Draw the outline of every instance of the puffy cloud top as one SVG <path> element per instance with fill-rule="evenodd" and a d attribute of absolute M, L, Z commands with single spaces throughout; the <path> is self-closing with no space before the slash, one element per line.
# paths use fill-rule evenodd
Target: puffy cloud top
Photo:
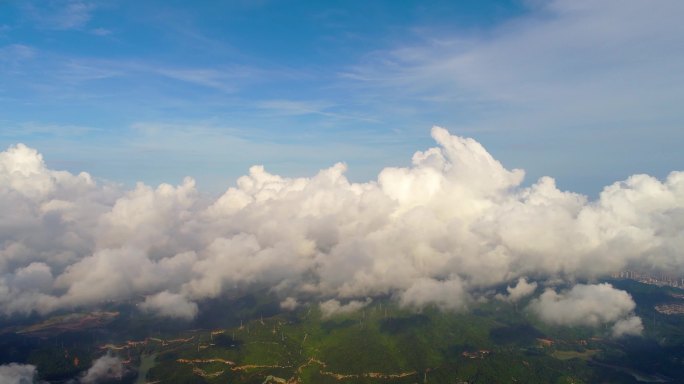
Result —
<path fill-rule="evenodd" d="M 552 324 L 573 326 L 577 325 L 588 326 L 596 326 L 609 323 L 614 324 L 612 334 L 616 337 L 627 335 L 640 335 L 643 328 L 640 318 L 633 316 L 633 311 L 636 305 L 628 293 L 614 288 L 609 284 L 590 285 L 578 284 L 568 291 L 560 293 L 548 288 L 541 296 L 530 304 L 530 308 L 539 315 L 542 320 Z"/>
<path fill-rule="evenodd" d="M 532 308 L 539 314 L 541 318 L 551 323 L 566 325 L 585 325 L 594 326 L 620 319 L 634 310 L 635 304 L 630 295 L 623 291 L 615 289 L 609 284 L 588 285 L 578 284 L 568 291 L 560 294 L 551 289 L 547 289 L 542 295 L 531 304 Z"/>
<path fill-rule="evenodd" d="M 452 135 L 436 126 L 431 133 L 439 146 L 415 153 L 411 167 L 383 169 L 375 182 L 351 183 L 344 175 L 347 166 L 339 163 L 308 178 L 284 178 L 256 166 L 215 201 L 199 193 L 190 177 L 177 186 L 163 184 L 155 188 L 141 183 L 130 191 L 95 182 L 85 173 L 78 175 L 48 169 L 38 152 L 20 144 L 0 153 L 0 309 L 6 316 L 96 305 L 103 302 L 141 298 L 140 309 L 167 316 L 189 319 L 196 314 L 198 301 L 232 292 L 267 287 L 282 297 L 285 309 L 313 299 L 332 313 L 363 305 L 371 297 L 390 294 L 402 305 L 418 309 L 431 304 L 447 310 L 461 310 L 493 286 L 510 284 L 509 297 L 512 301 L 534 292 L 535 285 L 527 280 L 593 278 L 629 267 L 660 267 L 683 272 L 684 222 L 684 173 L 674 171 L 664 182 L 642 174 L 606 187 L 596 202 L 579 194 L 558 190 L 553 179 L 545 176 L 529 187 L 521 187 L 523 170 L 507 170 L 476 141 Z M 598 322 L 620 321 L 633 307 L 614 289 L 600 286 L 560 294 L 547 290 L 539 300 L 539 309 L 566 302 L 591 308 L 605 298 L 620 299 L 625 306 L 613 308 L 620 316 L 588 312 Z M 618 334 L 639 328 L 632 322 L 616 324 Z M 586 301 L 595 293 L 602 299 Z"/>
<path fill-rule="evenodd" d="M 125 370 L 121 360 L 117 357 L 110 355 L 104 355 L 93 362 L 93 364 L 83 375 L 79 380 L 79 383 L 84 384 L 94 384 L 103 382 L 107 382 L 115 380 L 121 380 Z"/>
<path fill-rule="evenodd" d="M 37 371 L 36 366 L 13 363 L 4 365 L 0 365 L 0 383 L 7 384 L 33 384 L 37 375 Z"/>
<path fill-rule="evenodd" d="M 508 295 L 506 296 L 499 294 L 496 297 L 499 299 L 512 302 L 516 302 L 523 298 L 533 294 L 536 289 L 538 284 L 535 282 L 529 283 L 526 278 L 520 278 L 514 287 L 508 286 L 507 289 Z"/>

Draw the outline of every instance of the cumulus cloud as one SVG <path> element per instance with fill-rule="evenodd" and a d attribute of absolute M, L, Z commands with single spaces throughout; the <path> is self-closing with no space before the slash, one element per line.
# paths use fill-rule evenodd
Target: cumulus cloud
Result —
<path fill-rule="evenodd" d="M 496 296 L 498 299 L 512 302 L 516 302 L 523 298 L 528 296 L 534 293 L 538 285 L 536 282 L 529 283 L 526 278 L 520 277 L 514 287 L 508 286 L 507 289 L 508 295 L 505 296 L 500 294 Z"/>
<path fill-rule="evenodd" d="M 296 309 L 299 305 L 299 303 L 295 298 L 291 297 L 287 297 L 286 299 L 280 302 L 280 308 L 288 311 L 292 311 Z"/>
<path fill-rule="evenodd" d="M 101 357 L 94 361 L 92 365 L 86 372 L 82 373 L 78 379 L 74 379 L 67 381 L 70 383 L 95 384 L 107 381 L 118 380 L 122 378 L 125 372 L 125 368 L 121 360 L 117 357 L 108 354 Z M 11 364 L 0 365 L 0 383 L 5 384 L 27 384 L 44 383 L 37 380 L 38 372 L 36 366 L 25 364 L 9 363 Z"/>
<path fill-rule="evenodd" d="M 0 383 L 7 384 L 32 384 L 36 382 L 37 370 L 34 365 L 11 363 L 4 365 L 0 365 Z"/>
<path fill-rule="evenodd" d="M 420 279 L 400 294 L 400 305 L 420 309 L 428 305 L 433 304 L 442 309 L 447 310 L 453 310 L 462 309 L 466 306 L 467 295 L 461 282 L 457 279 L 452 279 L 444 281 L 440 281 L 432 279 Z"/>
<path fill-rule="evenodd" d="M 447 310 L 461 310 L 496 286 L 509 284 L 507 299 L 514 301 L 532 293 L 536 284 L 525 279 L 571 281 L 596 278 L 627 268 L 658 268 L 684 272 L 681 251 L 684 246 L 684 173 L 675 171 L 662 181 L 647 175 L 635 175 L 606 187 L 597 200 L 557 188 L 553 179 L 545 176 L 528 187 L 521 187 L 524 171 L 507 169 L 476 141 L 452 135 L 437 126 L 431 132 L 438 146 L 415 153 L 410 166 L 383 169 L 374 181 L 353 184 L 345 177 L 346 165 L 339 163 L 308 178 L 284 178 L 255 165 L 217 200 L 201 195 L 190 177 L 177 186 L 166 184 L 153 187 L 141 183 L 131 190 L 95 182 L 90 175 L 49 170 L 38 151 L 20 144 L 0 153 L 0 312 L 8 316 L 37 312 L 43 314 L 62 309 L 95 307 L 108 302 L 139 300 L 141 310 L 177 318 L 193 318 L 199 301 L 233 293 L 266 288 L 280 297 L 286 310 L 304 302 L 321 302 L 333 312 L 361 306 L 374 296 L 393 297 L 402 306 L 418 309 L 431 305 Z M 586 307 L 596 294 L 625 298 L 600 286 L 561 293 L 546 291 L 538 301 L 541 314 L 553 320 L 551 312 L 540 309 L 561 301 Z M 603 311 L 588 312 L 598 323 L 625 320 L 633 308 L 619 307 L 620 316 L 602 317 Z M 636 322 L 620 324 L 620 329 L 636 329 Z"/>
<path fill-rule="evenodd" d="M 573 326 L 590 326 L 594 327 L 604 324 L 613 324 L 612 334 L 617 337 L 624 335 L 639 335 L 643 329 L 641 319 L 632 315 L 636 305 L 632 298 L 627 292 L 614 288 L 608 283 L 592 285 L 577 284 L 568 291 L 558 293 L 552 289 L 548 289 L 538 298 L 533 300 L 530 305 L 530 309 L 534 312 L 544 321 L 551 324 Z"/>
<path fill-rule="evenodd" d="M 368 298 L 364 301 L 353 300 L 343 305 L 339 300 L 333 299 L 320 303 L 319 306 L 322 313 L 323 318 L 328 318 L 336 315 L 343 314 L 352 313 L 357 311 L 365 307 L 371 303 L 372 299 Z"/>
<path fill-rule="evenodd" d="M 145 300 L 140 306 L 141 309 L 163 316 L 174 318 L 189 320 L 193 319 L 196 315 L 198 311 L 197 303 L 189 302 L 185 296 L 164 291 L 154 295 L 147 296 Z"/>
<path fill-rule="evenodd" d="M 85 384 L 95 384 L 106 380 L 121 379 L 124 373 L 124 366 L 119 358 L 111 355 L 104 355 L 93 362 L 93 364 L 84 375 L 80 378 L 79 382 Z"/>
<path fill-rule="evenodd" d="M 617 338 L 624 336 L 638 336 L 642 334 L 644 327 L 641 318 L 636 316 L 632 316 L 625 319 L 620 320 L 615 323 L 612 328 L 612 337 Z"/>

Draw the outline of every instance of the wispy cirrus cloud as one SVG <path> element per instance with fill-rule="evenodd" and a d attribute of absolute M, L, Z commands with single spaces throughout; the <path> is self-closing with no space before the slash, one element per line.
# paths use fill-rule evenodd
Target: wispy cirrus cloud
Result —
<path fill-rule="evenodd" d="M 33 122 L 27 122 L 15 125 L 3 123 L 3 134 L 9 137 L 15 136 L 34 135 L 45 135 L 58 137 L 78 136 L 102 130 L 94 127 L 63 124 L 48 124 Z"/>
<path fill-rule="evenodd" d="M 125 4 L 107 7 L 98 1 L 96 8 L 84 1 L 57 1 L 48 3 L 66 21 L 52 25 L 87 33 L 59 33 L 19 20 L 16 24 L 33 33 L 0 49 L 1 115 L 13 116 L 11 124 L 33 121 L 86 125 L 86 121 L 123 131 L 136 121 L 167 121 L 200 125 L 206 120 L 259 133 L 267 140 L 304 137 L 320 146 L 332 138 L 349 143 L 356 137 L 355 155 L 367 149 L 368 136 L 378 144 L 375 154 L 386 149 L 386 142 L 403 140 L 403 154 L 384 152 L 396 161 L 434 124 L 446 125 L 484 141 L 497 156 L 537 177 L 547 174 L 557 174 L 559 185 L 597 195 L 599 186 L 637 171 L 665 177 L 670 164 L 684 161 L 678 145 L 684 138 L 679 122 L 684 118 L 677 101 L 684 98 L 683 30 L 676 16 L 683 10 L 680 1 L 664 0 L 649 4 L 634 0 L 600 2 L 557 0 L 530 3 L 528 10 L 478 29 L 430 17 L 420 25 L 402 23 L 402 33 L 396 34 L 345 24 L 358 22 L 355 13 L 342 9 L 347 18 L 340 27 L 319 29 L 318 12 L 295 10 L 293 16 L 318 18 L 314 29 L 319 35 L 293 35 L 301 51 L 274 48 L 253 22 L 236 28 L 251 32 L 240 35 L 213 16 L 216 8 L 147 4 L 149 12 L 134 12 Z M 333 41 L 347 30 L 361 33 L 363 38 L 379 37 L 371 44 L 351 45 Z M 227 15 L 245 17 L 243 6 L 232 4 L 220 9 Z M 77 34 L 83 46 L 80 50 L 67 43 Z M 61 44 L 45 44 L 47 33 Z M 116 35 L 105 39 L 95 35 L 113 31 Z M 118 24 L 109 22 L 125 16 L 125 22 Z M 574 171 L 575 166 L 584 170 L 580 176 Z M 332 11 L 320 9 L 322 16 Z"/>
<path fill-rule="evenodd" d="M 9 63 L 14 63 L 14 64 L 31 59 L 35 57 L 36 51 L 33 47 L 27 45 L 21 44 L 12 44 L 0 47 L 0 62 Z"/>
<path fill-rule="evenodd" d="M 89 32 L 92 34 L 99 36 L 108 36 L 114 33 L 113 32 L 113 31 L 109 29 L 100 27 L 92 29 Z"/>
<path fill-rule="evenodd" d="M 61 100 L 112 97 L 119 93 L 127 93 L 132 90 L 139 89 L 146 94 L 161 94 L 158 96 L 186 98 L 189 87 L 199 87 L 205 90 L 217 91 L 222 94 L 235 94 L 251 84 L 279 77 L 278 71 L 258 67 L 230 65 L 222 67 L 197 66 L 190 64 L 174 64 L 138 59 L 111 59 L 83 56 L 70 56 L 19 44 L 0 47 L 0 66 L 5 66 L 13 75 L 5 79 L 7 86 L 19 89 L 31 89 L 32 93 L 26 96 L 28 102 L 34 102 L 38 98 L 46 97 L 52 100 Z M 147 99 L 142 93 L 135 97 Z M 0 79 L 7 76 L 0 75 Z"/>
<path fill-rule="evenodd" d="M 677 69 L 684 60 L 684 54 L 673 48 L 682 43 L 682 27 L 675 15 L 684 8 L 680 2 L 666 0 L 651 5 L 636 1 L 619 2 L 611 1 L 600 2 L 555 0 L 541 3 L 530 16 L 514 20 L 487 34 L 467 34 L 437 37 L 424 31 L 420 42 L 368 54 L 365 63 L 340 74 L 342 77 L 365 82 L 370 86 L 386 87 L 399 94 L 419 97 L 425 94 L 442 95 L 448 100 L 461 101 L 460 94 L 472 93 L 492 102 L 513 103 L 549 103 L 583 94 L 591 97 L 591 90 L 601 92 L 584 103 L 591 104 L 607 94 L 618 96 L 622 90 L 643 91 L 659 90 L 679 93 L 678 85 L 682 71 Z M 678 81 L 669 86 L 664 79 Z"/>
<path fill-rule="evenodd" d="M 437 119 L 461 131 L 470 132 L 489 142 L 492 149 L 511 161 L 526 167 L 537 177 L 548 171 L 539 168 L 542 163 L 554 168 L 562 182 L 571 178 L 578 184 L 579 177 L 561 170 L 569 161 L 580 161 L 588 172 L 584 177 L 623 177 L 636 168 L 664 176 L 667 171 L 661 158 L 665 156 L 671 161 L 684 161 L 674 142 L 684 140 L 680 125 L 684 114 L 677 104 L 684 96 L 684 54 L 680 48 L 684 43 L 684 27 L 677 16 L 684 11 L 684 3 L 671 0 L 653 2 L 631 1 L 578 1 L 554 0 L 532 3 L 529 13 L 487 31 L 472 30 L 449 33 L 421 28 L 411 42 L 399 42 L 392 48 L 369 52 L 361 62 L 339 73 L 339 85 L 355 98 L 384 116 L 395 116 L 397 121 L 413 121 L 426 124 Z M 627 154 L 641 151 L 645 155 L 638 164 Z M 582 148 L 584 155 L 577 159 L 577 148 Z"/>
<path fill-rule="evenodd" d="M 315 115 L 322 116 L 338 120 L 348 120 L 375 123 L 380 123 L 379 119 L 368 115 L 356 113 L 352 111 L 347 112 L 338 110 L 346 108 L 343 104 L 328 101 L 318 100 L 298 100 L 277 99 L 273 100 L 268 100 L 258 101 L 254 104 L 256 108 L 272 112 L 276 115 L 285 116 L 292 116 Z"/>
<path fill-rule="evenodd" d="M 256 68 L 244 67 L 246 66 L 227 68 L 223 69 L 213 68 L 144 68 L 145 66 L 138 67 L 151 73 L 156 73 L 163 76 L 191 84 L 214 89 L 227 93 L 233 93 L 240 89 L 238 84 L 247 79 L 254 79 L 265 72 Z"/>
<path fill-rule="evenodd" d="M 96 7 L 95 3 L 79 0 L 50 0 L 50 1 L 34 3 L 28 2 L 23 4 L 25 13 L 29 20 L 36 24 L 39 28 L 58 30 L 80 29 L 87 25 L 92 18 L 92 14 Z"/>

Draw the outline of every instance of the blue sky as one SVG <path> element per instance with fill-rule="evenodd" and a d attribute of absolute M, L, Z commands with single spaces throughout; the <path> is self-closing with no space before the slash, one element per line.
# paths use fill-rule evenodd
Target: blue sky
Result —
<path fill-rule="evenodd" d="M 308 176 L 341 160 L 349 165 L 348 177 L 356 181 L 372 180 L 383 167 L 408 165 L 413 152 L 434 145 L 428 133 L 434 124 L 479 141 L 508 168 L 525 168 L 529 184 L 545 174 L 557 179 L 559 187 L 595 196 L 604 186 L 638 172 L 662 177 L 684 165 L 684 107 L 684 27 L 680 21 L 684 6 L 680 0 L 433 1 L 100 1 L 0 1 L 0 148 L 21 142 L 40 150 L 51 168 L 90 172 L 96 177 L 123 183 L 179 183 L 186 174 L 197 179 L 201 191 L 220 193 L 253 164 L 262 164 L 271 172 L 289 176 Z"/>

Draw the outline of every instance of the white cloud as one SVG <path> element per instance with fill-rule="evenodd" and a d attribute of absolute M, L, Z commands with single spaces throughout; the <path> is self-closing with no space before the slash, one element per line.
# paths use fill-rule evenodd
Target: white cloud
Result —
<path fill-rule="evenodd" d="M 127 371 L 120 358 L 107 354 L 95 360 L 90 368 L 78 378 L 78 382 L 84 384 L 94 384 L 116 380 L 120 380 Z M 26 384 L 45 383 L 37 380 L 38 372 L 35 365 L 11 363 L 9 364 L 0 365 L 0 383 L 5 384 Z M 69 380 L 69 383 L 76 382 L 75 380 Z"/>
<path fill-rule="evenodd" d="M 677 48 L 684 45 L 684 27 L 677 16 L 684 11 L 684 3 L 677 0 L 646 2 L 639 0 L 607 1 L 573 0 L 539 1 L 526 12 L 484 32 L 471 30 L 446 33 L 438 26 L 424 25 L 409 43 L 404 39 L 391 48 L 368 55 L 368 59 L 347 71 L 341 83 L 365 91 L 355 96 L 379 114 L 396 118 L 397 126 L 407 121 L 423 123 L 439 119 L 459 132 L 473 132 L 490 143 L 501 155 L 524 166 L 536 178 L 552 170 L 560 180 L 588 188 L 587 180 L 606 182 L 639 169 L 664 175 L 669 164 L 683 162 L 677 143 L 684 140 L 680 124 L 684 116 L 676 101 L 684 99 L 684 52 Z M 640 152 L 637 162 L 630 154 Z M 583 156 L 576 155 L 579 147 Z"/>
<path fill-rule="evenodd" d="M 636 316 L 632 316 L 625 319 L 621 319 L 614 324 L 612 328 L 612 335 L 614 338 L 618 338 L 629 335 L 634 336 L 638 336 L 642 334 L 644 327 L 641 318 Z"/>
<path fill-rule="evenodd" d="M 508 296 L 500 295 L 496 295 L 499 299 L 512 302 L 516 302 L 523 298 L 528 296 L 534 293 L 538 285 L 536 282 L 529 283 L 525 277 L 520 277 L 514 287 L 508 286 L 507 288 Z"/>
<path fill-rule="evenodd" d="M 280 308 L 288 311 L 292 311 L 296 309 L 299 305 L 299 303 L 295 298 L 291 297 L 287 297 L 285 300 L 281 301 L 280 306 Z"/>
<path fill-rule="evenodd" d="M 647 101 L 651 112 L 657 102 L 645 100 L 643 92 L 652 93 L 660 100 L 674 100 L 681 93 L 677 85 L 682 79 L 673 77 L 676 66 L 684 60 L 684 55 L 672 48 L 682 42 L 682 27 L 675 15 L 684 10 L 682 3 L 676 0 L 666 0 L 651 4 L 636 0 L 616 1 L 552 0 L 532 9 L 528 15 L 513 19 L 488 34 L 461 34 L 455 38 L 442 34 L 438 37 L 427 34 L 419 44 L 398 47 L 392 51 L 374 53 L 376 61 L 356 68 L 348 75 L 391 88 L 401 95 L 409 94 L 418 95 L 432 93 L 455 102 L 464 101 L 463 95 L 471 96 L 470 100 L 512 103 L 529 106 L 556 106 L 555 114 L 566 114 L 584 110 L 596 116 L 602 108 L 625 111 L 621 107 L 638 103 L 642 112 Z M 564 108 L 561 102 L 571 100 Z"/>
<path fill-rule="evenodd" d="M 352 300 L 345 304 L 341 304 L 341 302 L 335 299 L 331 299 L 327 301 L 319 303 L 319 307 L 322 313 L 322 318 L 329 318 L 336 315 L 345 314 L 356 312 L 370 304 L 372 301 L 372 299 L 368 298 L 364 301 Z"/>
<path fill-rule="evenodd" d="M 189 318 L 196 314 L 198 301 L 236 292 L 267 288 L 279 296 L 287 309 L 296 303 L 328 301 L 333 313 L 364 297 L 393 296 L 401 305 L 418 309 L 432 304 L 446 310 L 460 310 L 492 287 L 508 284 L 508 299 L 517 300 L 532 293 L 536 285 L 525 278 L 573 281 L 579 278 L 597 278 L 627 267 L 648 269 L 656 266 L 673 271 L 684 271 L 680 249 L 684 246 L 684 173 L 674 171 L 663 181 L 641 174 L 606 187 L 597 200 L 589 201 L 586 196 L 558 189 L 553 179 L 545 176 L 529 187 L 520 187 L 524 171 L 507 169 L 474 140 L 451 135 L 437 126 L 432 131 L 438 146 L 414 154 L 411 167 L 383 169 L 375 182 L 351 183 L 345 176 L 346 166 L 339 163 L 308 178 L 284 178 L 256 165 L 222 196 L 214 200 L 200 194 L 190 177 L 177 186 L 162 184 L 155 188 L 141 183 L 129 191 L 96 182 L 86 173 L 77 175 L 49 169 L 37 151 L 20 144 L 0 153 L 0 308 L 5 315 L 39 313 L 144 297 L 139 308 L 167 316 Z M 567 293 L 545 292 L 538 301 L 553 306 L 558 300 L 580 306 L 601 302 L 588 299 L 607 289 L 589 288 L 591 296 L 578 288 Z M 619 317 L 604 318 L 599 310 L 582 318 L 602 322 L 625 320 L 630 308 L 618 306 Z M 637 328 L 633 322 L 620 325 L 617 329 Z"/>
<path fill-rule="evenodd" d="M 174 318 L 189 320 L 193 319 L 197 315 L 198 309 L 197 304 L 188 301 L 187 298 L 182 295 L 164 291 L 157 294 L 146 297 L 144 302 L 140 304 L 140 308 L 146 311 L 159 314 L 159 315 Z"/>
<path fill-rule="evenodd" d="M 0 64 L 18 65 L 25 61 L 33 58 L 36 54 L 36 50 L 30 46 L 19 44 L 13 44 L 0 47 Z"/>
<path fill-rule="evenodd" d="M 28 365 L 13 363 L 0 365 L 0 382 L 4 384 L 31 384 L 35 383 L 37 372 L 36 367 L 32 365 Z"/>
<path fill-rule="evenodd" d="M 98 36 L 108 36 L 112 34 L 113 33 L 111 30 L 104 28 L 100 28 L 95 28 L 90 30 L 90 34 L 91 33 Z"/>
<path fill-rule="evenodd" d="M 108 354 L 101 357 L 94 361 L 92 366 L 88 370 L 80 379 L 79 382 L 85 384 L 94 384 L 108 380 L 121 379 L 125 371 L 123 364 L 119 358 Z"/>
<path fill-rule="evenodd" d="M 639 335 L 643 329 L 641 319 L 632 315 L 636 305 L 631 297 L 627 292 L 613 288 L 610 284 L 605 284 L 590 285 L 578 284 L 568 291 L 558 293 L 551 289 L 547 289 L 541 296 L 530 303 L 530 309 L 534 312 L 544 321 L 551 324 L 569 326 L 589 326 L 594 327 L 605 324 L 613 324 L 613 335 L 617 337 L 628 334 Z"/>
<path fill-rule="evenodd" d="M 444 310 L 457 310 L 464 309 L 469 298 L 461 282 L 457 279 L 452 279 L 444 281 L 423 278 L 415 281 L 410 287 L 400 294 L 399 302 L 403 306 L 420 309 L 426 306 L 433 304 Z"/>

